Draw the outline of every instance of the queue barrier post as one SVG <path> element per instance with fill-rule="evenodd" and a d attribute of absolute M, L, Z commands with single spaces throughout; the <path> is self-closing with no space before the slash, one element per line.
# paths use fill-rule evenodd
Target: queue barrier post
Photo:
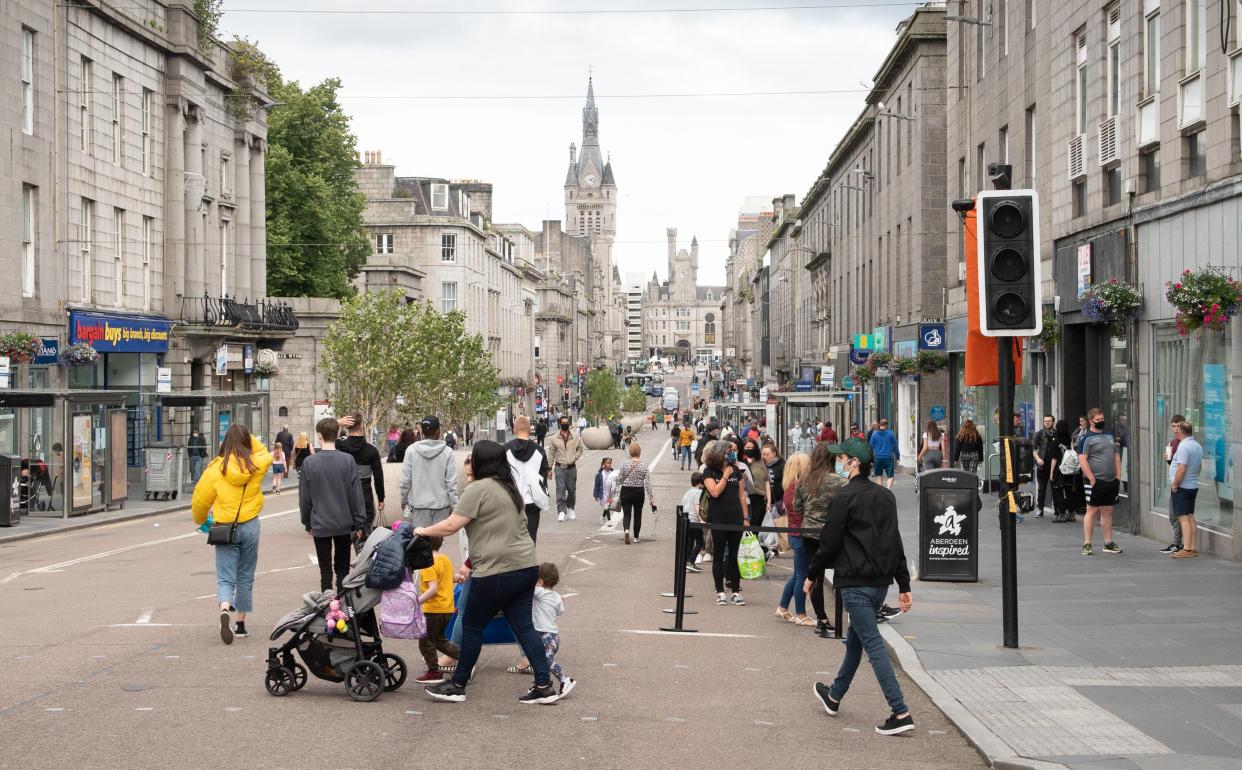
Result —
<path fill-rule="evenodd" d="M 693 633 L 697 629 L 688 629 L 684 627 L 684 614 L 696 614 L 695 610 L 685 610 L 685 579 L 686 573 L 683 561 L 689 525 L 688 515 L 679 505 L 676 510 L 675 544 L 674 563 L 675 567 L 674 584 L 675 607 L 671 609 L 663 609 L 665 613 L 674 614 L 675 618 L 673 626 L 669 627 L 661 627 L 660 630 L 668 632 Z"/>
<path fill-rule="evenodd" d="M 676 508 L 675 518 L 674 559 L 673 591 L 667 592 L 661 592 L 661 596 L 667 598 L 676 598 L 678 594 L 678 580 L 682 582 L 682 593 L 684 593 L 684 565 L 681 561 L 680 555 L 685 553 L 688 527 L 683 528 L 681 520 L 684 516 L 688 524 L 688 515 L 679 504 Z M 693 598 L 693 594 L 686 594 L 686 598 Z"/>

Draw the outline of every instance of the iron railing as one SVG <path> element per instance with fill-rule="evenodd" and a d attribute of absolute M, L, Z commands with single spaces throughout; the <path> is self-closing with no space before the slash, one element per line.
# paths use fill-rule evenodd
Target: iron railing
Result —
<path fill-rule="evenodd" d="M 299 324 L 293 309 L 288 304 L 262 300 L 252 303 L 228 297 L 212 297 L 205 293 L 202 297 L 182 297 L 180 322 L 189 325 L 239 329 L 253 331 L 296 331 Z"/>

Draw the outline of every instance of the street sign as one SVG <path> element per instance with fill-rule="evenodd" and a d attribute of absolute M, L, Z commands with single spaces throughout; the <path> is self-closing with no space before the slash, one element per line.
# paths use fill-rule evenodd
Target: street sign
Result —
<path fill-rule="evenodd" d="M 944 405 L 934 405 L 930 407 L 930 413 L 929 415 L 930 419 L 937 421 L 942 421 L 946 419 L 946 409 Z"/>
<path fill-rule="evenodd" d="M 847 375 L 841 379 L 841 387 L 846 390 L 853 390 L 856 385 L 856 381 L 854 377 L 850 375 Z"/>
<path fill-rule="evenodd" d="M 945 324 L 941 323 L 920 324 L 919 349 L 933 351 L 944 351 L 946 348 L 946 341 Z"/>
<path fill-rule="evenodd" d="M 171 393 L 172 389 L 172 369 L 167 367 L 158 367 L 156 370 L 156 391 L 159 393 Z"/>
<path fill-rule="evenodd" d="M 564 381 L 564 379 L 563 375 L 558 374 L 556 378 L 556 383 L 559 385 L 563 385 Z"/>

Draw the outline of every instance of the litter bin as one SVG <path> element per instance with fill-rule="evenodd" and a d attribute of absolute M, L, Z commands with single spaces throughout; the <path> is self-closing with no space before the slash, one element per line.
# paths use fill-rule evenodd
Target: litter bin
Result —
<path fill-rule="evenodd" d="M 979 479 L 975 474 L 955 469 L 937 469 L 919 474 L 919 579 L 925 581 L 978 582 L 979 517 L 982 503 L 978 491 Z"/>
<path fill-rule="evenodd" d="M 29 485 L 20 476 L 20 458 L 15 455 L 0 454 L 0 526 L 12 526 L 20 524 L 22 492 Z"/>

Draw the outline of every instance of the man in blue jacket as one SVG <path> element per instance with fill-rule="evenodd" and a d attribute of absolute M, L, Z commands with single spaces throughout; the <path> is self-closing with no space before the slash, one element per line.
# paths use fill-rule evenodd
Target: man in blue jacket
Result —
<path fill-rule="evenodd" d="M 894 474 L 895 464 L 899 454 L 897 440 L 894 433 L 889 429 L 888 419 L 880 419 L 879 428 L 871 433 L 869 440 L 870 448 L 874 457 L 874 473 L 877 478 L 887 477 L 887 488 L 891 490 L 894 482 Z"/>
<path fill-rule="evenodd" d="M 834 568 L 834 585 L 840 592 L 840 600 L 850 619 L 844 659 L 831 686 L 816 682 L 814 692 L 829 715 L 836 717 L 865 651 L 892 713 L 888 719 L 874 729 L 881 735 L 895 735 L 915 729 L 875 619 L 894 580 L 899 588 L 899 606 L 903 613 L 912 609 L 910 578 L 898 526 L 896 502 L 892 492 L 868 480 L 873 457 L 870 446 L 861 438 L 850 438 L 839 444 L 830 445 L 827 450 L 835 456 L 835 472 L 850 479 L 830 501 L 817 552 L 812 556 L 804 589 L 808 593 L 814 584 L 811 576 L 822 574 L 827 567 Z"/>

